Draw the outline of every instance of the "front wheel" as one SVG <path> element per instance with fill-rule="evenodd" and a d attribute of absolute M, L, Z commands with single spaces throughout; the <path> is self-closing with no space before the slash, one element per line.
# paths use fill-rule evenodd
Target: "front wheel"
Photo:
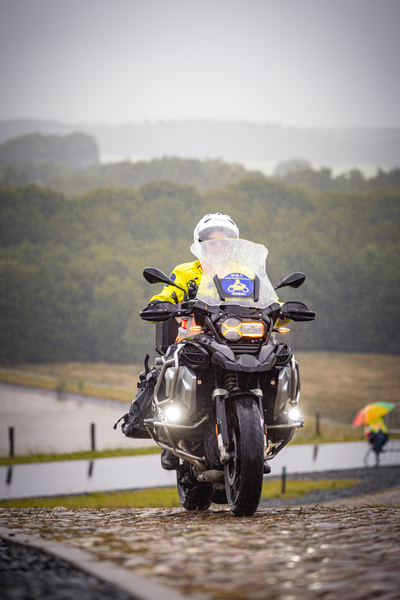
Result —
<path fill-rule="evenodd" d="M 234 400 L 228 407 L 228 423 L 229 443 L 228 452 L 230 456 L 229 462 L 225 466 L 225 487 L 228 503 L 231 510 L 236 516 L 251 516 L 257 510 L 261 495 L 263 480 L 264 452 L 264 442 L 259 409 L 251 398 L 244 396 Z"/>
<path fill-rule="evenodd" d="M 204 483 L 206 484 L 201 484 L 188 481 L 186 476 L 179 471 L 177 471 L 177 487 L 180 501 L 183 507 L 188 511 L 194 511 L 198 510 L 201 511 L 206 510 L 210 507 L 213 490 L 212 484 Z"/>

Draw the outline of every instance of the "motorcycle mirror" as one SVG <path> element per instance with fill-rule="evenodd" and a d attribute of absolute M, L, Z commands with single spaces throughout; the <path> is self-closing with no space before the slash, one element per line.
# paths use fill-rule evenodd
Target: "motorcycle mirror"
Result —
<path fill-rule="evenodd" d="M 154 284 L 162 283 L 176 287 L 184 292 L 184 300 L 187 300 L 187 293 L 185 289 L 181 287 L 176 284 L 161 271 L 156 268 L 149 267 L 143 270 L 143 276 L 149 283 Z"/>
<path fill-rule="evenodd" d="M 168 285 L 173 285 L 173 283 L 163 272 L 158 269 L 150 267 L 151 268 L 144 268 L 143 275 L 146 280 L 147 281 L 152 284 L 161 283 L 170 284 Z"/>
<path fill-rule="evenodd" d="M 301 286 L 304 282 L 306 278 L 305 274 L 301 272 L 295 272 L 291 274 L 290 274 L 283 279 L 274 289 L 276 290 L 283 287 L 288 287 L 297 288 Z"/>

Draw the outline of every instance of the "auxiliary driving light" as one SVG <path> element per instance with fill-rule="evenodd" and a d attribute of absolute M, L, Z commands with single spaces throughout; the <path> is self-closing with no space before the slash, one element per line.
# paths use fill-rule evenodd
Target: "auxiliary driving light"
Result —
<path fill-rule="evenodd" d="M 174 423 L 179 421 L 182 415 L 181 410 L 177 405 L 173 404 L 172 404 L 166 408 L 164 412 L 165 415 L 169 421 Z"/>
<path fill-rule="evenodd" d="M 231 317 L 222 322 L 221 327 L 221 334 L 229 341 L 239 341 L 242 337 L 257 338 L 262 338 L 265 333 L 265 327 L 263 322 L 259 321 L 252 322 L 246 321 L 242 321 L 235 317 Z"/>
<path fill-rule="evenodd" d="M 296 421 L 299 419 L 300 415 L 300 411 L 296 408 L 292 408 L 289 412 L 288 415 L 290 420 L 292 421 Z"/>

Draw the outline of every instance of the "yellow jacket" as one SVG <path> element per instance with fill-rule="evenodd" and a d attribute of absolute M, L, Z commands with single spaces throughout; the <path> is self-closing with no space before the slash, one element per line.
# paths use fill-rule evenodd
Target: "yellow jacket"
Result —
<path fill-rule="evenodd" d="M 387 427 L 382 417 L 379 417 L 366 424 L 364 431 L 366 436 L 370 435 L 372 433 L 379 433 L 381 432 L 385 434 L 388 432 Z"/>
<path fill-rule="evenodd" d="M 189 286 L 195 284 L 198 288 L 203 272 L 199 260 L 196 261 L 180 264 L 173 270 L 170 277 L 175 283 L 189 292 Z M 173 286 L 168 285 L 163 288 L 162 292 L 152 297 L 149 302 L 166 301 L 177 304 L 184 300 L 184 292 Z"/>

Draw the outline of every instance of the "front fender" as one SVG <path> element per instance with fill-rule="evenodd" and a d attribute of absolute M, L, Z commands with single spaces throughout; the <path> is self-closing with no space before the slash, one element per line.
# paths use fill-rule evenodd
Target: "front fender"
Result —
<path fill-rule="evenodd" d="M 268 371 L 273 368 L 277 361 L 277 357 L 275 352 L 276 347 L 272 345 L 266 345 L 262 346 L 258 357 L 252 354 L 243 353 L 237 356 L 231 347 L 220 343 L 210 336 L 202 334 L 200 334 L 189 341 L 200 345 L 207 350 L 210 355 L 210 361 L 214 364 L 228 370 L 243 372 L 259 372 Z"/>
<path fill-rule="evenodd" d="M 219 350 L 214 353 L 211 358 L 211 362 L 227 370 L 242 372 L 259 372 L 268 371 L 273 368 L 277 360 L 275 353 L 273 352 L 274 348 L 271 346 L 265 346 L 262 349 L 258 358 L 251 354 L 242 354 L 236 357 L 233 351 L 229 348 L 230 354 Z"/>

